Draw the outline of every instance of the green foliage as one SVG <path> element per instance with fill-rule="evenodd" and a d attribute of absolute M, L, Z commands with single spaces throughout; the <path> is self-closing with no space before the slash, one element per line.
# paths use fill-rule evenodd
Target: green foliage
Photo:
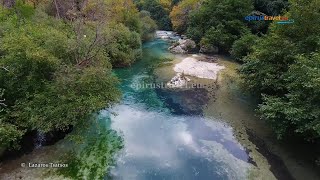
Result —
<path fill-rule="evenodd" d="M 89 119 L 92 114 L 108 106 L 107 102 L 114 102 L 118 100 L 119 92 L 114 84 L 118 81 L 113 77 L 111 76 L 111 72 L 103 68 L 91 67 L 81 70 L 74 68 L 69 68 L 60 70 L 56 73 L 54 82 L 47 85 L 42 92 L 34 94 L 33 100 L 22 100 L 17 103 L 14 108 L 15 111 L 13 115 L 19 123 L 27 122 L 33 128 L 45 132 L 49 132 L 53 130 L 66 130 L 71 126 L 75 126 Z"/>
<path fill-rule="evenodd" d="M 118 46 L 110 43 L 118 43 L 131 49 L 127 53 L 132 53 L 141 46 L 139 34 L 122 25 L 123 33 L 122 39 L 106 44 L 104 39 L 111 38 L 107 33 L 99 33 L 97 26 L 101 23 L 88 20 L 84 23 L 81 18 L 71 22 L 59 20 L 49 16 L 40 9 L 33 10 L 33 13 L 19 13 L 23 12 L 29 12 L 30 8 L 27 4 L 18 5 L 11 9 L 0 8 L 0 79 L 0 89 L 6 90 L 1 100 L 5 99 L 6 107 L 1 106 L 0 131 L 0 148 L 18 148 L 20 138 L 27 132 L 33 130 L 44 132 L 50 132 L 58 130 L 66 130 L 72 126 L 78 126 L 89 120 L 92 114 L 111 105 L 119 100 L 120 93 L 117 88 L 118 82 L 111 72 L 111 63 L 105 50 L 107 45 Z"/>
<path fill-rule="evenodd" d="M 320 138 L 320 122 L 319 124 L 320 116 L 320 78 L 320 54 L 315 54 L 310 57 L 306 56 L 298 56 L 295 64 L 291 65 L 288 71 L 285 75 L 285 80 L 287 84 L 288 92 L 283 97 L 277 96 L 271 96 L 265 95 L 263 99 L 264 101 L 259 110 L 263 118 L 268 120 L 274 128 L 279 138 L 282 138 L 284 135 L 294 133 L 310 139 Z"/>
<path fill-rule="evenodd" d="M 17 15 L 21 18 L 30 18 L 34 13 L 34 9 L 33 7 L 26 4 L 25 4 L 23 0 L 17 0 L 15 3 L 14 10 L 19 13 Z"/>
<path fill-rule="evenodd" d="M 58 173 L 65 177 L 73 179 L 104 179 L 107 173 L 114 164 L 115 162 L 114 157 L 115 153 L 119 151 L 123 146 L 121 137 L 119 137 L 115 131 L 108 130 L 104 130 L 104 132 L 101 132 L 97 135 L 92 136 L 87 140 L 85 145 L 80 151 L 76 150 L 69 152 L 62 156 L 61 163 L 65 163 L 68 164 L 68 168 L 62 168 L 58 170 Z"/>
<path fill-rule="evenodd" d="M 254 5 L 255 9 L 266 14 L 266 15 L 273 16 L 271 15 L 275 16 L 279 15 L 288 8 L 289 5 L 288 0 L 254 0 Z"/>
<path fill-rule="evenodd" d="M 187 34 L 189 37 L 198 42 L 202 41 L 203 45 L 210 45 L 219 47 L 222 52 L 226 52 L 229 51 L 234 41 L 240 38 L 241 34 L 248 31 L 246 26 L 243 21 L 245 16 L 249 14 L 253 9 L 252 2 L 249 0 L 242 1 L 240 0 L 228 0 L 224 1 L 213 0 L 209 1 L 204 1 L 201 6 L 199 10 L 194 12 L 190 14 L 190 22 Z"/>
<path fill-rule="evenodd" d="M 18 142 L 25 132 L 18 129 L 18 127 L 14 125 L 9 123 L 4 123 L 0 118 L 0 149 L 9 147 L 10 148 L 18 148 L 19 146 Z"/>
<path fill-rule="evenodd" d="M 151 13 L 151 17 L 156 21 L 159 28 L 159 29 L 164 30 L 170 30 L 172 29 L 172 25 L 169 17 L 170 9 L 166 9 L 161 2 L 162 1 L 156 0 L 136 0 L 136 3 L 139 9 L 147 11 Z"/>
<path fill-rule="evenodd" d="M 135 5 L 132 0 L 118 0 L 115 4 L 115 0 L 105 0 L 108 16 L 112 17 L 111 18 L 110 21 L 114 21 L 117 23 L 122 23 L 132 31 L 134 31 L 138 33 L 141 33 L 142 24 L 140 19 L 138 10 L 137 10 Z M 98 7 L 99 6 L 101 4 L 97 3 Z"/>
<path fill-rule="evenodd" d="M 140 17 L 142 25 L 142 33 L 141 37 L 143 41 L 146 41 L 152 39 L 154 37 L 154 33 L 157 29 L 157 25 L 155 21 L 151 18 L 151 16 L 150 12 L 146 11 L 141 11 L 140 13 Z"/>
<path fill-rule="evenodd" d="M 3 54 L 0 64 L 3 66 L 8 67 L 9 72 L 3 71 L 0 72 L 0 81 L 4 89 L 7 89 L 6 98 L 8 105 L 13 105 L 17 99 L 25 98 L 30 94 L 40 91 L 44 87 L 44 83 L 52 79 L 53 72 L 56 71 L 61 60 L 60 58 L 64 57 L 68 60 L 65 50 L 67 46 L 65 45 L 67 37 L 63 32 L 59 31 L 53 27 L 43 26 L 40 24 L 34 24 L 28 23 L 23 26 L 20 26 L 19 29 L 11 29 L 4 33 L 4 36 L 1 40 L 0 50 Z"/>
<path fill-rule="evenodd" d="M 212 45 L 218 47 L 223 50 L 227 50 L 231 46 L 233 42 L 237 37 L 237 36 L 229 34 L 228 33 L 226 30 L 225 26 L 221 24 L 220 24 L 216 27 L 212 27 L 206 31 L 200 42 L 200 44 L 201 46 L 210 47 L 210 45 Z"/>
<path fill-rule="evenodd" d="M 187 30 L 189 18 L 189 14 L 193 11 L 197 9 L 200 5 L 200 2 L 202 1 L 196 0 L 184 0 L 175 5 L 170 13 L 170 18 L 172 22 L 174 30 L 179 33 L 183 33 Z"/>
<path fill-rule="evenodd" d="M 237 40 L 233 43 L 232 48 L 230 53 L 233 58 L 239 61 L 242 61 L 243 58 L 249 54 L 253 52 L 253 47 L 257 42 L 258 38 L 257 36 L 250 33 L 244 35 L 239 39 Z"/>
<path fill-rule="evenodd" d="M 114 27 L 106 30 L 107 35 L 105 35 L 109 38 L 109 42 L 110 43 L 106 44 L 106 51 L 110 58 L 112 64 L 117 67 L 127 66 L 132 64 L 135 60 L 141 56 L 142 48 L 141 49 L 142 44 L 141 43 L 140 36 L 138 33 L 130 31 L 128 28 L 121 24 L 119 24 Z"/>
<path fill-rule="evenodd" d="M 4 89 L 0 89 L 0 154 L 2 150 L 7 147 L 17 148 L 18 146 L 18 140 L 22 137 L 23 133 L 22 131 L 18 130 L 17 126 L 11 125 L 13 124 L 3 122 L 4 120 L 2 116 L 7 107 L 5 99 L 3 97 L 4 93 Z"/>
<path fill-rule="evenodd" d="M 320 48 L 320 20 L 319 1 L 315 0 L 304 1 L 300 0 L 292 0 L 290 9 L 286 16 L 295 20 L 294 24 L 286 25 L 281 25 L 274 23 L 271 26 L 270 33 L 259 41 L 257 45 L 253 47 L 253 52 L 245 58 L 245 63 L 241 70 L 246 84 L 249 90 L 258 94 L 263 94 L 262 103 L 259 110 L 263 118 L 270 122 L 276 131 L 279 139 L 289 134 L 293 134 L 302 136 L 308 139 L 320 138 L 319 128 L 320 124 L 319 117 L 319 56 L 318 52 Z"/>

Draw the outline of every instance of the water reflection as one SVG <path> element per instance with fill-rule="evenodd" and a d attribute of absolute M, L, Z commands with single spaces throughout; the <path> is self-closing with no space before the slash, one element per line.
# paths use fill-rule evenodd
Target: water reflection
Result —
<path fill-rule="evenodd" d="M 215 120 L 189 116 L 174 116 L 166 112 L 157 112 L 147 110 L 142 106 L 119 105 L 112 110 L 119 115 L 111 115 L 112 128 L 122 133 L 124 137 L 125 148 L 119 155 L 117 165 L 112 171 L 112 176 L 116 179 L 144 179 L 148 180 L 153 179 L 244 179 L 249 168 L 248 157 L 244 150 L 233 137 L 232 129 L 224 124 Z M 108 116 L 107 111 L 103 116 Z"/>
<path fill-rule="evenodd" d="M 221 122 L 217 119 L 208 119 L 198 116 L 174 115 L 157 94 L 154 89 L 135 89 L 131 87 L 132 83 L 146 83 L 153 82 L 151 70 L 154 64 L 161 62 L 160 57 L 166 56 L 168 44 L 160 40 L 145 44 L 143 58 L 130 68 L 126 69 L 120 69 L 115 72 L 122 81 L 121 87 L 124 94 L 122 103 L 113 108 L 111 111 L 105 111 L 100 114 L 108 121 L 111 121 L 111 128 L 117 130 L 124 138 L 124 147 L 123 151 L 119 153 L 116 166 L 111 173 L 114 179 L 135 179 L 139 180 L 168 179 L 184 179 L 182 180 L 201 179 L 209 180 L 214 179 L 245 179 L 250 168 L 249 158 L 246 152 L 234 138 L 232 128 Z"/>

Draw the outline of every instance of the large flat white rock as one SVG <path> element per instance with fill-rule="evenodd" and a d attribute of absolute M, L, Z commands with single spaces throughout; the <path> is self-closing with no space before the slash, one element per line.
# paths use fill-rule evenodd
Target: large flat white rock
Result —
<path fill-rule="evenodd" d="M 226 67 L 219 65 L 216 63 L 212 63 L 200 61 L 192 57 L 189 57 L 184 59 L 179 63 L 174 66 L 174 71 L 178 73 L 184 73 L 185 75 L 194 76 L 199 78 L 212 79 L 217 79 L 218 73 L 218 72 Z"/>

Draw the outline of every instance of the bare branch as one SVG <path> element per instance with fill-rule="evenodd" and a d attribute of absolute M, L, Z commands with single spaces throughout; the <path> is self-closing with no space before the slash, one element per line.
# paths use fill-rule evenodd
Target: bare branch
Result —
<path fill-rule="evenodd" d="M 5 99 L 1 100 L 0 101 L 0 106 L 2 106 L 6 107 L 8 106 L 4 103 L 5 101 Z"/>
<path fill-rule="evenodd" d="M 59 20 L 60 18 L 60 16 L 59 7 L 56 0 L 54 0 L 55 7 L 56 11 L 56 15 Z"/>
<path fill-rule="evenodd" d="M 8 67 L 3 67 L 3 66 L 0 68 L 6 71 L 9 72 Z"/>
<path fill-rule="evenodd" d="M 0 106 L 2 106 L 6 107 L 7 105 L 3 102 L 5 102 L 5 99 L 1 99 L 0 100 Z M 3 95 L 5 90 L 4 89 L 0 89 L 0 98 L 2 98 Z"/>
<path fill-rule="evenodd" d="M 102 26 L 103 22 L 101 22 L 96 26 L 95 37 L 93 41 L 89 46 L 86 54 L 85 55 L 86 58 L 84 59 L 88 59 L 88 58 L 90 59 L 96 56 L 97 55 L 94 55 L 89 58 L 90 54 L 92 54 L 95 48 L 95 46 L 99 46 L 101 45 L 100 42 L 102 39 L 103 38 L 100 38 L 99 34 L 100 26 Z M 98 50 L 97 51 L 99 52 L 101 48 L 102 47 L 98 47 Z M 93 54 L 97 54 L 99 53 L 95 53 Z"/>

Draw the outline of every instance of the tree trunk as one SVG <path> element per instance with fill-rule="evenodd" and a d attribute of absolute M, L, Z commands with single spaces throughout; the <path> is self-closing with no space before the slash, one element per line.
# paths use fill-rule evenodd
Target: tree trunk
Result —
<path fill-rule="evenodd" d="M 59 8 L 58 4 L 56 0 L 54 0 L 55 7 L 56 11 L 56 16 L 59 20 L 60 19 L 60 15 Z"/>

